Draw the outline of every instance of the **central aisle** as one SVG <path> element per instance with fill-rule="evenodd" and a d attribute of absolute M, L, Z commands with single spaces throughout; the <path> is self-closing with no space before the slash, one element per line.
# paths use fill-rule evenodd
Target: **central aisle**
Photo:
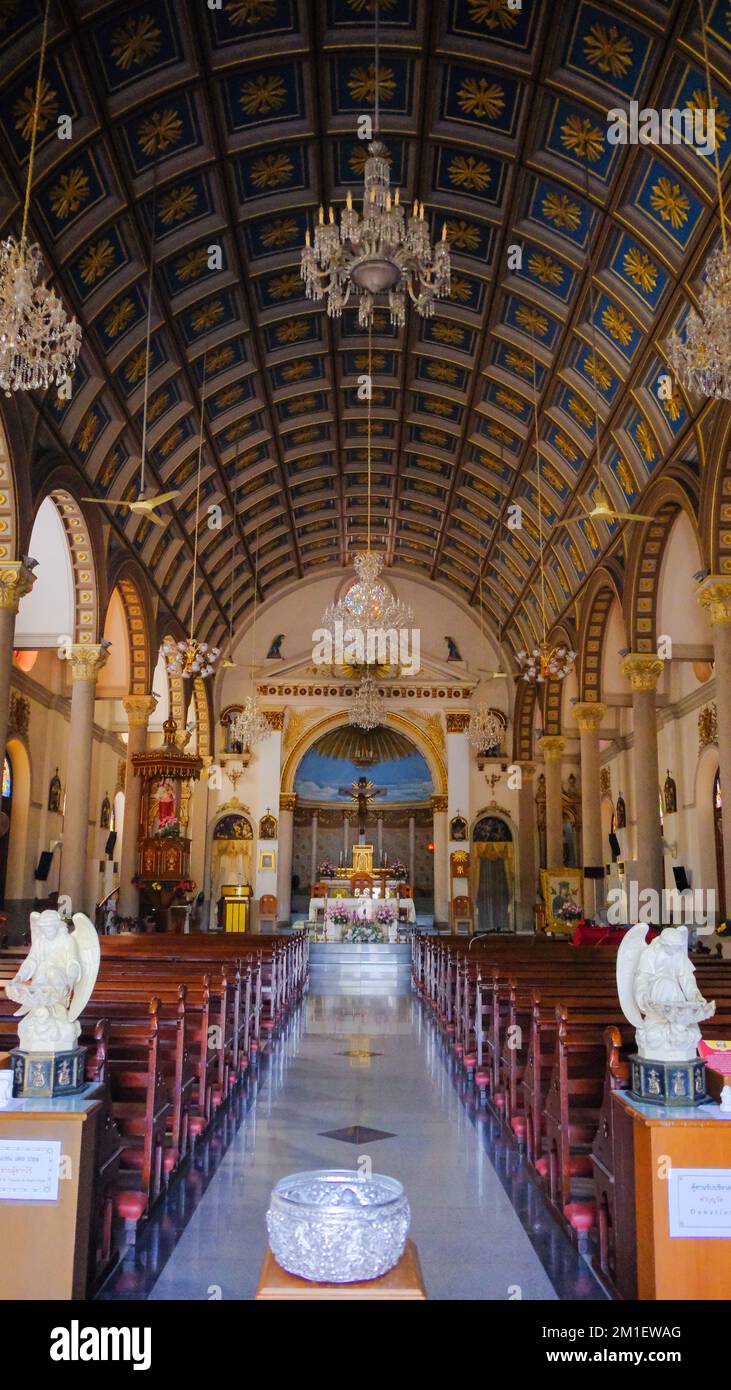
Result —
<path fill-rule="evenodd" d="M 557 1295 L 487 1155 L 481 1127 L 473 1124 L 455 1090 L 439 1045 L 414 996 L 406 992 L 388 996 L 310 994 L 266 1068 L 258 1096 L 149 1297 L 160 1299 L 252 1299 L 267 1240 L 264 1217 L 273 1183 L 290 1172 L 327 1167 L 353 1168 L 367 1154 L 374 1169 L 402 1180 L 412 1208 L 411 1235 L 419 1250 L 428 1296 L 433 1299 L 554 1299 Z M 356 1135 L 356 1143 L 346 1141 L 353 1126 L 367 1127 L 390 1137 Z M 342 1139 L 329 1132 L 346 1130 Z"/>

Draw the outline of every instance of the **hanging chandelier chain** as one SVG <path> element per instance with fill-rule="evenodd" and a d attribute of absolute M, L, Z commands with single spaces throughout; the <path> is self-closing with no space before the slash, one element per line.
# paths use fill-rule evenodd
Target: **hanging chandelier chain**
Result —
<path fill-rule="evenodd" d="M 38 67 L 31 132 L 28 171 L 25 194 L 21 234 L 21 243 L 26 239 L 36 146 L 38 124 L 39 120 L 43 74 L 47 45 L 47 37 L 50 6 L 50 0 L 46 0 Z"/>
<path fill-rule="evenodd" d="M 203 361 L 199 435 L 197 465 L 195 518 L 194 541 L 193 586 L 191 598 L 191 611 L 190 640 L 194 640 L 194 633 L 199 537 L 199 513 L 202 466 L 206 386 L 207 354 L 204 353 Z"/>
<path fill-rule="evenodd" d="M 538 510 L 539 544 L 539 561 L 541 588 L 541 605 L 542 637 L 545 644 L 547 629 L 545 599 L 544 545 L 542 494 L 541 459 L 539 443 L 535 345 L 535 337 L 533 337 L 532 378 L 533 411 L 534 423 L 534 436 L 536 456 L 536 466 Z"/>
<path fill-rule="evenodd" d="M 150 256 L 148 282 L 148 294 L 146 324 L 145 367 L 140 476 L 139 496 L 144 496 L 146 475 L 146 446 L 148 422 L 148 404 L 150 365 L 151 323 L 152 304 L 154 280 L 154 253 L 156 241 L 157 193 L 157 163 L 154 164 L 153 171 L 152 215 L 151 225 Z"/>
<path fill-rule="evenodd" d="M 375 0 L 375 69 L 374 92 L 374 133 L 377 138 L 380 133 L 380 69 L 379 65 L 380 59 L 380 25 L 379 0 Z"/>
<path fill-rule="evenodd" d="M 602 485 L 602 466 L 600 432 L 600 422 L 598 406 L 598 354 L 595 315 L 593 248 L 590 225 L 587 230 L 587 256 L 589 312 L 592 341 L 593 367 L 593 395 L 595 430 L 596 458 L 596 465 L 598 482 Z M 588 162 L 585 160 L 585 184 L 588 213 L 590 219 L 589 171 Z"/>
<path fill-rule="evenodd" d="M 371 496 L 372 474 L 372 399 L 373 389 L 372 366 L 372 320 L 369 320 L 368 329 L 368 384 L 367 407 L 367 553 L 371 554 Z"/>
<path fill-rule="evenodd" d="M 712 84 L 705 13 L 703 0 L 698 0 L 707 92 L 707 109 L 706 124 L 707 128 L 710 113 L 713 108 Z M 728 251 L 727 240 L 727 235 L 722 182 L 719 157 L 719 146 L 720 142 L 714 132 L 714 160 L 722 238 L 722 244 L 724 252 Z"/>

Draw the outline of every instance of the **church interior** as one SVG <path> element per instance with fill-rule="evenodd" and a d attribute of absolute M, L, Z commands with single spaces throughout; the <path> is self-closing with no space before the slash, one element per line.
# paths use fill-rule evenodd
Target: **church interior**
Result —
<path fill-rule="evenodd" d="M 596 1324 L 616 1304 L 727 1299 L 731 1265 L 731 814 L 731 537 L 731 7 L 723 0 L 5 0 L 0 0 L 0 734 L 0 1296 L 107 1304 L 331 1298 L 564 1302 Z"/>

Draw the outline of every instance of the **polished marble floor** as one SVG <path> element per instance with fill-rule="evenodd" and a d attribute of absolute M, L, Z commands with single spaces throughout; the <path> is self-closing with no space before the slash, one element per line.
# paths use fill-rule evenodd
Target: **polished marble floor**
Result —
<path fill-rule="evenodd" d="M 489 1120 L 472 1114 L 457 1091 L 439 1039 L 414 996 L 407 992 L 389 996 L 308 996 L 271 1058 L 265 1061 L 260 1087 L 148 1296 L 154 1299 L 252 1299 L 266 1243 L 265 1214 L 272 1185 L 286 1173 L 323 1167 L 355 1167 L 365 1154 L 375 1170 L 391 1174 L 404 1182 L 412 1208 L 412 1235 L 418 1247 L 429 1298 L 443 1300 L 546 1299 L 601 1296 L 586 1266 L 547 1214 L 536 1191 L 512 1171 L 510 1161 L 495 1143 Z"/>

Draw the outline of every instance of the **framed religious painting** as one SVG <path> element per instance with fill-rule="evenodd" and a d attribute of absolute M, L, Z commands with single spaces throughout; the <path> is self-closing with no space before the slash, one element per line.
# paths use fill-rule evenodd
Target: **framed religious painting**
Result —
<path fill-rule="evenodd" d="M 572 935 L 576 924 L 583 915 L 583 879 L 581 870 L 576 868 L 540 869 L 540 880 L 541 894 L 545 907 L 545 931 L 550 932 Z"/>
<path fill-rule="evenodd" d="M 259 856 L 259 870 L 274 870 L 276 867 L 276 857 L 274 851 L 260 851 Z"/>

